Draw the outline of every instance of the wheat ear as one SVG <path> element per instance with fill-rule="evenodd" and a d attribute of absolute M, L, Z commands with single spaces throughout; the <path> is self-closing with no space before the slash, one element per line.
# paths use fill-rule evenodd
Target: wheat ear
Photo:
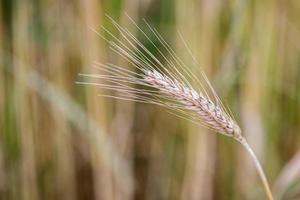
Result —
<path fill-rule="evenodd" d="M 115 93 L 103 94 L 99 94 L 99 96 L 159 105 L 173 111 L 179 116 L 209 128 L 217 132 L 233 138 L 243 145 L 251 156 L 263 184 L 269 200 L 273 200 L 273 198 L 269 185 L 263 170 L 255 154 L 241 133 L 241 129 L 231 115 L 226 110 L 203 72 L 201 72 L 202 77 L 210 92 L 214 95 L 215 103 L 213 102 L 202 83 L 176 54 L 170 46 L 157 31 L 153 28 L 145 21 L 152 34 L 160 43 L 167 55 L 163 53 L 143 30 L 128 16 L 132 22 L 145 38 L 159 54 L 165 62 L 165 65 L 145 47 L 128 29 L 121 26 L 108 16 L 108 17 L 119 32 L 122 40 L 103 27 L 102 28 L 112 39 L 111 41 L 96 31 L 95 32 L 110 44 L 110 48 L 133 66 L 136 70 L 131 70 L 112 64 L 101 64 L 97 63 L 95 67 L 103 74 L 79 74 L 82 76 L 94 79 L 100 79 L 101 83 L 81 81 L 76 83 L 100 86 L 101 89 L 107 90 Z M 197 84 L 202 92 L 195 90 L 191 83 Z"/>

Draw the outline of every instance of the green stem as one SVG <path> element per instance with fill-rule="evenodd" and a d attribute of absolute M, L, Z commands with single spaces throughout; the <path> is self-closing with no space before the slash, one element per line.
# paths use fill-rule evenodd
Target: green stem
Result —
<path fill-rule="evenodd" d="M 271 190 L 269 185 L 265 174 L 259 161 L 256 156 L 254 152 L 248 143 L 245 138 L 240 138 L 238 141 L 242 144 L 251 156 L 254 162 L 256 168 L 263 184 L 267 195 L 269 200 L 274 200 Z"/>

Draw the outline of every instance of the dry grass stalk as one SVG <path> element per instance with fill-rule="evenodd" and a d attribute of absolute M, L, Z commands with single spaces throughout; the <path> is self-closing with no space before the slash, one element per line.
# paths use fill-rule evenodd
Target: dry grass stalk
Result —
<path fill-rule="evenodd" d="M 271 191 L 268 183 L 262 168 L 255 154 L 249 145 L 246 140 L 241 134 L 241 130 L 237 123 L 223 111 L 220 107 L 215 105 L 210 99 L 208 99 L 200 93 L 197 93 L 194 89 L 186 87 L 175 80 L 172 80 L 168 77 L 156 71 L 150 71 L 149 69 L 146 73 L 144 78 L 146 82 L 150 83 L 152 85 L 163 93 L 169 96 L 174 98 L 183 104 L 187 110 L 197 113 L 204 123 L 210 127 L 217 132 L 233 137 L 243 145 L 252 157 L 263 183 L 267 193 L 269 199 L 273 199 Z"/>
<path fill-rule="evenodd" d="M 206 127 L 219 133 L 232 137 L 243 145 L 253 159 L 255 166 L 262 181 L 269 200 L 274 200 L 264 172 L 255 154 L 241 133 L 241 130 L 231 114 L 224 106 L 212 87 L 205 74 L 201 71 L 202 82 L 177 55 L 167 42 L 163 38 L 160 34 L 145 21 L 145 23 L 156 40 L 158 40 L 165 53 L 159 49 L 148 34 L 146 34 L 132 19 L 132 22 L 145 38 L 159 54 L 164 60 L 164 64 L 152 53 L 127 29 L 121 26 L 108 16 L 108 17 L 119 32 L 123 40 L 118 39 L 113 33 L 102 27 L 105 32 L 113 39 L 109 40 L 98 32 L 95 32 L 108 42 L 112 50 L 120 56 L 128 61 L 137 71 L 133 71 L 111 64 L 101 64 L 97 63 L 95 67 L 103 74 L 80 74 L 80 76 L 101 80 L 101 82 L 86 81 L 78 82 L 80 84 L 95 85 L 110 92 L 107 95 L 102 92 L 99 96 L 112 98 L 153 104 L 165 107 L 172 113 L 183 118 Z M 199 88 L 201 92 L 194 89 Z M 189 53 L 190 49 L 186 46 Z M 211 95 L 208 95 L 207 89 Z M 191 86 L 196 85 L 196 87 Z"/>

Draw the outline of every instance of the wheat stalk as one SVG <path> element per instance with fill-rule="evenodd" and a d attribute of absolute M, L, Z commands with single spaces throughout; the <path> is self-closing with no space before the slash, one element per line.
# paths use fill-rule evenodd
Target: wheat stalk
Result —
<path fill-rule="evenodd" d="M 127 29 L 121 26 L 108 16 L 108 17 L 119 32 L 122 40 L 118 38 L 104 27 L 101 28 L 112 37 L 111 41 L 96 31 L 95 32 L 109 43 L 112 50 L 131 64 L 137 71 L 130 70 L 110 63 L 106 64 L 96 63 L 96 68 L 103 73 L 99 74 L 79 74 L 82 76 L 94 79 L 100 79 L 102 82 L 82 81 L 76 83 L 100 86 L 101 89 L 105 89 L 114 93 L 105 94 L 102 92 L 99 96 L 153 104 L 162 106 L 172 111 L 179 116 L 206 127 L 217 132 L 233 138 L 243 145 L 253 159 L 256 168 L 263 184 L 269 200 L 274 200 L 264 172 L 255 154 L 241 133 L 240 127 L 226 109 L 217 95 L 203 72 L 200 72 L 205 84 L 213 95 L 215 103 L 208 93 L 202 83 L 195 75 L 176 54 L 170 46 L 157 31 L 153 28 L 145 21 L 152 34 L 160 43 L 168 54 L 168 56 L 163 53 L 154 43 L 148 35 L 128 16 L 128 17 L 136 27 L 152 45 L 158 52 L 166 64 L 164 64 L 155 56 Z M 202 92 L 195 90 L 192 84 L 194 83 Z M 136 85 L 140 86 L 138 89 Z"/>
<path fill-rule="evenodd" d="M 223 111 L 220 107 L 215 105 L 211 100 L 206 98 L 203 94 L 197 92 L 192 88 L 187 87 L 179 83 L 178 81 L 170 79 L 170 78 L 156 71 L 152 71 L 148 70 L 144 77 L 145 81 L 149 83 L 163 93 L 169 96 L 174 98 L 183 104 L 187 110 L 197 113 L 204 123 L 210 127 L 217 132 L 224 134 L 228 136 L 231 136 L 238 141 L 244 146 L 251 156 L 259 173 L 261 179 L 263 183 L 267 193 L 269 199 L 272 200 L 273 198 L 270 188 L 265 175 L 261 166 L 255 154 L 252 149 L 249 145 L 246 140 L 241 134 L 241 130 L 237 123 Z"/>

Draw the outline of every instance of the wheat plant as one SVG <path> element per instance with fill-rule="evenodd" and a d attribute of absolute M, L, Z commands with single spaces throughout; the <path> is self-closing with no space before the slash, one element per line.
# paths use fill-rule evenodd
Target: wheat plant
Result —
<path fill-rule="evenodd" d="M 188 67 L 159 33 L 157 30 L 144 20 L 148 33 L 143 30 L 127 15 L 128 18 L 145 39 L 157 53 L 155 56 L 128 28 L 123 27 L 110 17 L 107 16 L 118 32 L 119 36 L 113 33 L 104 27 L 102 27 L 103 34 L 94 30 L 98 35 L 108 42 L 112 51 L 125 60 L 135 68 L 131 69 L 110 63 L 95 63 L 95 67 L 100 73 L 84 73 L 78 74 L 85 79 L 76 83 L 81 84 L 99 86 L 101 89 L 99 96 L 144 103 L 153 104 L 164 107 L 171 113 L 195 123 L 206 127 L 216 132 L 233 138 L 241 144 L 245 148 L 252 158 L 265 189 L 268 199 L 273 200 L 273 196 L 264 172 L 254 152 L 242 135 L 240 128 L 230 111 L 225 108 L 210 83 L 204 72 L 200 70 L 199 77 Z M 182 41 L 190 55 L 192 60 L 195 61 L 190 50 L 180 34 L 179 35 Z M 155 43 L 151 37 L 154 37 L 158 44 Z"/>

